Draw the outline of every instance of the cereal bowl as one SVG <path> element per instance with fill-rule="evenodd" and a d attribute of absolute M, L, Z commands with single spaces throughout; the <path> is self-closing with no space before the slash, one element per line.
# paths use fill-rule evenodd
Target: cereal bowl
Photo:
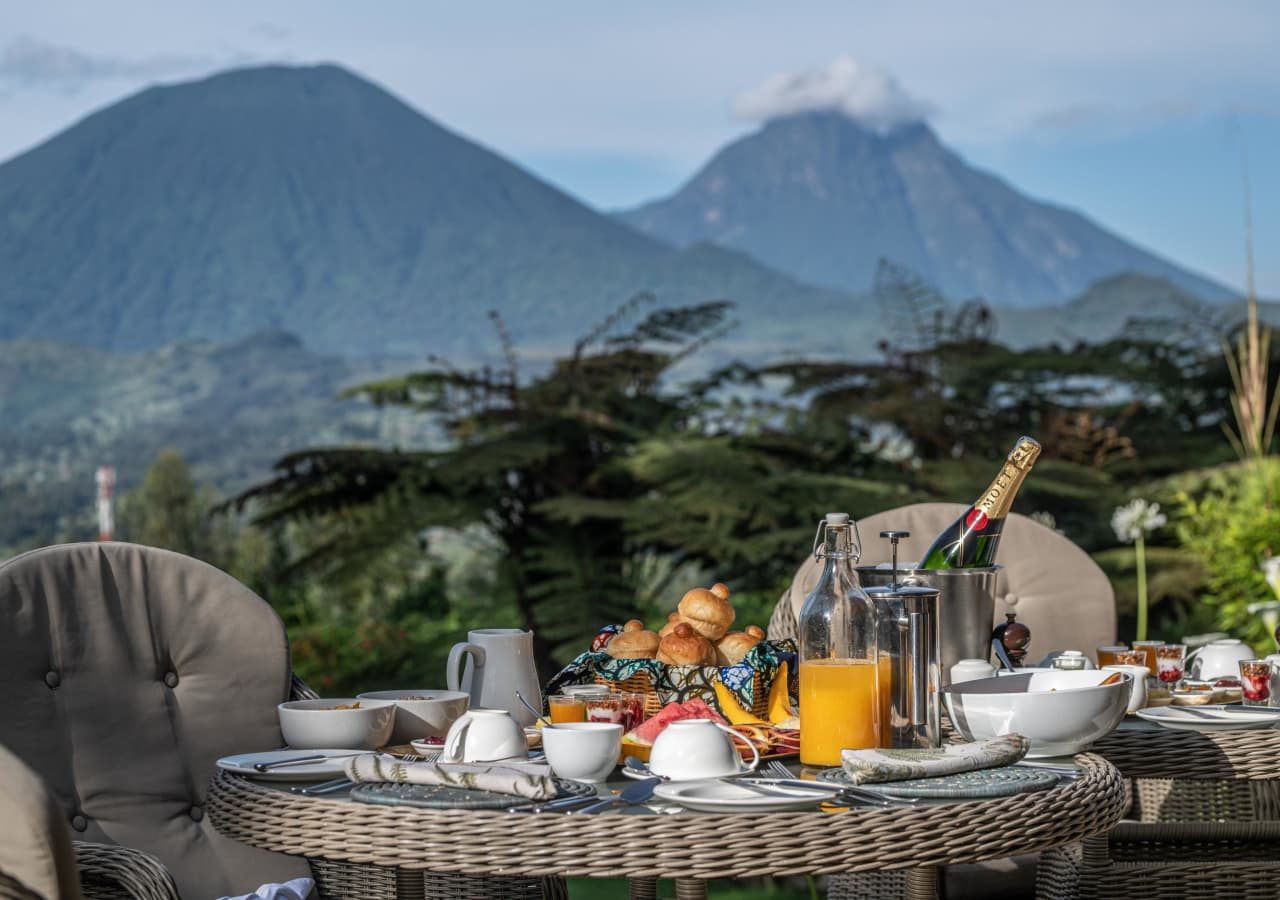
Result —
<path fill-rule="evenodd" d="M 387 744 L 394 729 L 396 706 L 393 702 L 384 700 L 336 699 L 327 698 L 284 702 L 277 707 L 281 730 L 286 743 L 290 748 L 305 749 L 333 748 L 350 749 L 375 749 Z"/>
<path fill-rule="evenodd" d="M 444 737 L 454 722 L 469 708 L 469 695 L 463 691 L 431 690 L 392 690 L 361 693 L 356 698 L 363 703 L 369 701 L 389 701 L 395 704 L 395 723 L 390 740 L 392 744 L 406 744 L 419 739 L 430 737 Z"/>

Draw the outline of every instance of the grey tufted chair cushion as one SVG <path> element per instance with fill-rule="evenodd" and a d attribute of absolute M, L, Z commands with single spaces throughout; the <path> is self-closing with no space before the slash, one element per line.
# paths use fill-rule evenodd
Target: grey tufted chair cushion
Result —
<path fill-rule="evenodd" d="M 1065 536 L 1023 515 L 1011 513 L 1002 534 L 997 561 L 1002 568 L 997 585 L 993 624 L 1004 622 L 1006 611 L 1013 611 L 1032 631 L 1028 665 L 1040 660 L 1051 650 L 1076 649 L 1093 658 L 1097 646 L 1115 643 L 1116 631 L 1114 590 L 1105 574 L 1088 555 Z M 912 535 L 900 543 L 900 560 L 917 560 L 935 537 L 968 509 L 963 504 L 921 503 L 881 512 L 857 521 L 863 543 L 862 564 L 875 564 L 889 559 L 888 542 L 878 536 L 882 530 L 906 530 Z M 821 576 L 821 565 L 811 556 L 802 563 L 770 624 L 770 637 L 793 636 L 803 601 Z M 791 616 L 780 615 L 785 604 L 790 608 Z"/>
<path fill-rule="evenodd" d="M 186 900 L 250 892 L 261 883 L 310 874 L 304 861 L 247 847 L 218 835 L 203 812 L 207 787 L 219 756 L 282 747 L 275 706 L 288 698 L 291 677 L 287 639 L 282 623 L 268 604 L 230 576 L 202 562 L 172 552 L 122 543 L 85 543 L 49 547 L 19 556 L 0 566 L 0 693 L 6 705 L 0 720 L 0 741 L 40 774 L 57 797 L 75 839 L 124 845 L 152 853 L 171 870 Z"/>
<path fill-rule="evenodd" d="M 0 744 L 0 874 L 23 887 L 42 900 L 77 900 L 81 897 L 78 872 L 67 825 L 61 809 L 40 778 L 8 749 Z M 8 895 L 0 885 L 0 897 Z"/>

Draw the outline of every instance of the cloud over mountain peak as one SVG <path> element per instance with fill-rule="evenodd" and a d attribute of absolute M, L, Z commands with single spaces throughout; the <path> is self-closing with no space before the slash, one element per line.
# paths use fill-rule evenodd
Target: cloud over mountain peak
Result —
<path fill-rule="evenodd" d="M 776 72 L 758 85 L 739 94 L 733 105 L 735 114 L 749 120 L 766 120 L 805 112 L 838 111 L 875 127 L 888 128 L 903 122 L 927 119 L 935 110 L 931 104 L 913 96 L 888 72 L 843 54 L 824 66 L 800 72 Z"/>

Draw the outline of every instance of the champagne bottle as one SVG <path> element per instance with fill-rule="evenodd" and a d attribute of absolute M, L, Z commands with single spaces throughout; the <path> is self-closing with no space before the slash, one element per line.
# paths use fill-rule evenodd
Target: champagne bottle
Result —
<path fill-rule="evenodd" d="M 962 515 L 938 536 L 923 556 L 919 566 L 924 569 L 937 569 L 987 567 L 994 563 L 1000 535 L 1015 496 L 1041 451 L 1040 443 L 1025 435 L 1018 440 L 999 473 L 975 503 Z"/>

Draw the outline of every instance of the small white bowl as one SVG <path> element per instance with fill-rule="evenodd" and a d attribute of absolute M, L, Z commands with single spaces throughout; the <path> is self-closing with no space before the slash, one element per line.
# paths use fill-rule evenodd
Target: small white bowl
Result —
<path fill-rule="evenodd" d="M 391 701 L 396 705 L 395 724 L 390 740 L 392 744 L 406 744 L 425 737 L 444 737 L 455 720 L 468 710 L 469 694 L 459 691 L 435 690 L 391 690 L 361 693 L 356 697 L 362 704 L 366 701 Z"/>
<path fill-rule="evenodd" d="M 388 743 L 394 727 L 396 707 L 390 700 L 322 699 L 291 701 L 279 704 L 277 708 L 282 733 L 288 747 L 299 749 L 339 748 L 344 749 L 375 749 Z M 335 707 L 357 704 L 359 709 L 339 709 Z"/>
<path fill-rule="evenodd" d="M 1131 676 L 1126 673 L 1115 684 L 1099 685 L 1099 681 L 1108 674 L 1096 670 L 1076 671 L 1052 671 L 1024 673 L 970 681 L 943 689 L 950 719 L 967 740 L 985 740 L 1011 733 L 1021 734 L 1031 740 L 1029 758 L 1069 755 L 1082 751 L 1093 742 L 1112 731 L 1125 715 L 1131 692 Z"/>
<path fill-rule="evenodd" d="M 542 729 L 543 746 L 547 761 L 556 775 L 560 777 L 590 783 L 602 783 L 617 765 L 620 752 L 623 729 L 621 724 L 584 722 L 556 724 Z"/>

